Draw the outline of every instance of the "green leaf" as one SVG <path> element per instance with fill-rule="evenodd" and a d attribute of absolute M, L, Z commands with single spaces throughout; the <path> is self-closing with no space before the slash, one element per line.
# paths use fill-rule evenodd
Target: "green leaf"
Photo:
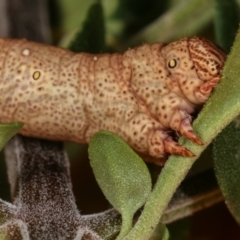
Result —
<path fill-rule="evenodd" d="M 76 34 L 75 38 L 72 42 L 69 47 L 70 50 L 74 52 L 80 52 L 99 53 L 99 52 L 104 50 L 105 48 L 105 32 L 104 19 L 102 6 L 100 0 L 96 0 L 91 6 L 88 12 L 87 17 L 84 23 L 83 24 L 83 28 Z"/>
<path fill-rule="evenodd" d="M 215 0 L 216 11 L 215 18 L 215 25 L 216 37 L 219 44 L 226 52 L 230 52 L 230 49 L 234 40 L 236 33 L 238 29 L 239 23 L 240 17 L 239 19 L 240 14 L 239 7 L 236 1 L 234 0 Z"/>
<path fill-rule="evenodd" d="M 216 174 L 217 179 L 223 195 L 224 195 L 225 201 L 230 211 L 240 225 L 240 117 L 237 117 L 232 123 L 228 125 L 228 127 L 223 130 L 222 134 L 219 135 L 215 141 L 213 149 L 214 157 L 214 166 Z"/>
<path fill-rule="evenodd" d="M 113 206 L 116 209 L 122 214 L 122 228 L 118 239 L 120 239 L 128 233 L 132 226 L 132 220 L 135 213 L 145 202 L 151 191 L 151 179 L 150 174 L 144 162 L 124 141 L 112 133 L 105 131 L 101 131 L 94 135 L 90 141 L 89 150 L 90 163 L 97 181 L 103 192 L 106 197 Z"/>
<path fill-rule="evenodd" d="M 195 35 L 201 30 L 208 24 L 210 23 L 213 18 L 214 14 L 214 0 L 185 0 L 176 2 L 178 3 L 167 12 L 150 24 L 138 33 L 132 38 L 124 44 L 124 47 L 132 46 L 146 42 L 166 41 L 167 42 L 171 40 L 181 38 L 184 36 L 188 36 Z"/>
<path fill-rule="evenodd" d="M 16 123 L 0 124 L 0 150 L 2 150 L 2 149 L 9 140 L 11 138 L 18 132 L 23 125 L 23 123 L 17 122 Z"/>

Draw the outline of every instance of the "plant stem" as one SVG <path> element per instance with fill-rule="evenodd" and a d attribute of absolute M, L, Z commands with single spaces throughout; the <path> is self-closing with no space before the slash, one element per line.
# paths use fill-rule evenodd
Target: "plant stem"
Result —
<path fill-rule="evenodd" d="M 128 214 L 126 213 L 124 214 L 122 214 L 122 223 L 121 230 L 117 238 L 116 239 L 116 240 L 120 240 L 124 238 L 130 231 L 132 227 L 132 222 L 133 216 L 128 216 Z"/>

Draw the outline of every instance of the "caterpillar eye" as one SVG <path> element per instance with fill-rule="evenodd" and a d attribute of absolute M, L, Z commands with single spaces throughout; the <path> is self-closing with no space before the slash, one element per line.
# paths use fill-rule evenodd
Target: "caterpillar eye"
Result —
<path fill-rule="evenodd" d="M 171 68 L 175 68 L 177 65 L 177 60 L 175 59 L 171 59 L 168 63 L 168 67 Z"/>

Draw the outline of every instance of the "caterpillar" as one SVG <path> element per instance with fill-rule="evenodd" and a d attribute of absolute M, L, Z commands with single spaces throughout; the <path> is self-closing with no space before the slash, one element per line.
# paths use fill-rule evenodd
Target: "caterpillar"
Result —
<path fill-rule="evenodd" d="M 169 44 L 159 43 L 147 44 L 128 50 L 124 53 L 102 54 L 74 53 L 65 49 L 33 42 L 22 39 L 0 39 L 0 123 L 6 123 L 18 121 L 25 123 L 20 133 L 27 136 L 56 140 L 70 141 L 80 143 L 88 143 L 92 136 L 99 130 L 108 130 L 118 135 L 128 143 L 136 152 L 150 157 L 149 160 L 160 166 L 169 154 L 177 154 L 190 157 L 194 154 L 176 142 L 171 135 L 172 132 L 177 132 L 198 144 L 203 144 L 191 127 L 192 116 L 207 100 L 212 90 L 219 81 L 226 56 L 219 48 L 209 41 L 202 38 L 194 37 L 192 38 L 184 38 Z"/>

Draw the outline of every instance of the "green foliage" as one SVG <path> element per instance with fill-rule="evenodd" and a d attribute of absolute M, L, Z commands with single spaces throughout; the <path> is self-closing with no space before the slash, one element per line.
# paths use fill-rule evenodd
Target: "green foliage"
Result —
<path fill-rule="evenodd" d="M 232 45 L 237 31 L 239 26 L 240 15 L 240 9 L 238 3 L 234 0 L 215 0 L 216 7 L 215 24 L 216 38 L 219 44 L 226 52 L 230 52 L 230 49 Z"/>
<path fill-rule="evenodd" d="M 68 48 L 74 52 L 81 52 L 98 53 L 104 51 L 105 47 L 105 32 L 104 19 L 102 6 L 100 0 L 96 0 L 90 7 L 88 11 L 87 17 L 85 21 L 81 30 L 77 33 L 75 38 L 70 45 Z"/>
<path fill-rule="evenodd" d="M 231 212 L 240 225 L 240 176 L 239 172 L 240 166 L 240 124 L 239 126 L 240 121 L 240 117 L 237 117 L 228 127 L 224 129 L 222 133 L 218 136 L 217 141 L 215 141 L 213 150 L 215 161 L 215 169 L 217 178 L 228 207 Z"/>
<path fill-rule="evenodd" d="M 0 150 L 2 150 L 5 145 L 9 140 L 11 138 L 18 132 L 23 125 L 23 123 L 11 123 L 7 124 L 0 124 Z"/>
<path fill-rule="evenodd" d="M 145 164 L 139 156 L 121 139 L 112 133 L 105 131 L 101 131 L 93 136 L 90 142 L 89 151 L 90 163 L 97 181 L 103 192 L 106 197 L 113 206 L 116 209 L 121 213 L 123 222 L 121 231 L 118 239 L 121 239 L 131 230 L 133 217 L 136 212 L 145 202 L 151 191 L 151 178 L 148 170 Z"/>
<path fill-rule="evenodd" d="M 6 143 L 20 130 L 23 125 L 23 123 L 11 123 L 7 124 L 0 124 L 0 150 L 2 150 Z M 3 158 L 3 154 L 1 154 L 0 157 L 0 162 L 1 160 L 0 167 L 1 170 L 0 175 L 0 182 L 1 192 L 0 190 L 1 196 L 5 199 L 9 199 L 9 185 L 5 183 L 7 183 L 6 175 L 7 177 L 6 170 L 5 172 L 6 166 Z M 1 218 L 0 216 L 0 220 L 1 222 Z M 1 198 L 0 200 L 1 202 Z M 0 214 L 1 216 L 1 212 Z"/>
<path fill-rule="evenodd" d="M 184 1 L 178 1 L 174 4 L 172 8 L 167 11 L 166 13 L 159 17 L 151 24 L 143 28 L 129 40 L 123 45 L 125 46 L 128 44 L 133 45 L 140 44 L 143 42 L 168 41 L 176 40 L 176 39 L 188 36 L 192 36 L 198 32 L 209 23 L 209 21 L 213 18 L 214 12 L 214 0 L 186 0 Z"/>

